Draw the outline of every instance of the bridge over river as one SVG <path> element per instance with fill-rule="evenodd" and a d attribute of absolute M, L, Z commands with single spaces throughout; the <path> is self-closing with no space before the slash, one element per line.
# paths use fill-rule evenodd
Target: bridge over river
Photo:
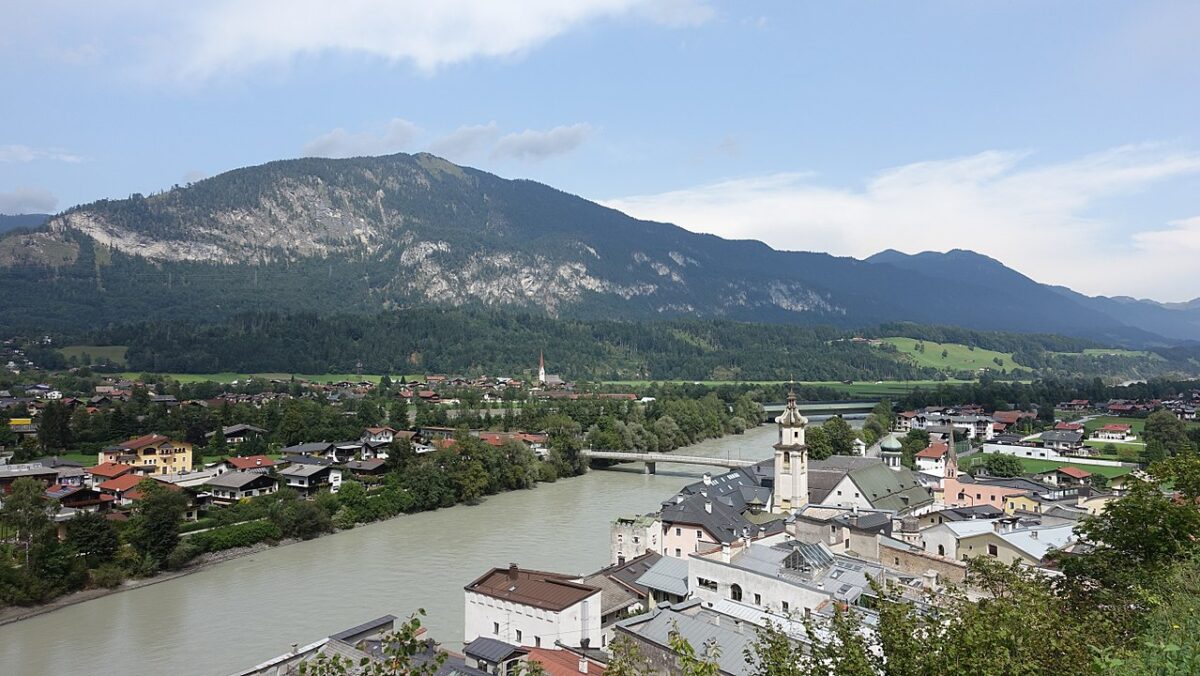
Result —
<path fill-rule="evenodd" d="M 729 468 L 746 467 L 754 465 L 758 461 L 739 459 L 671 454 L 669 453 L 647 453 L 616 451 L 609 451 L 585 449 L 580 452 L 583 456 L 594 459 L 604 459 L 625 462 L 644 462 L 647 474 L 656 474 L 657 463 L 672 463 Z"/>
<path fill-rule="evenodd" d="M 878 400 L 855 400 L 853 401 L 831 401 L 797 402 L 797 409 L 807 417 L 825 417 L 839 415 L 846 418 L 865 416 L 878 404 Z M 765 411 L 768 415 L 777 415 L 783 412 L 786 406 L 786 402 L 769 402 L 763 404 Z"/>

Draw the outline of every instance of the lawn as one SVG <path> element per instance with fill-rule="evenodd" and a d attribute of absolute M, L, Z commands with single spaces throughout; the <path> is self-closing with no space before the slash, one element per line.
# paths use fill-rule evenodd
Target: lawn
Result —
<path fill-rule="evenodd" d="M 97 465 L 98 453 L 82 453 L 74 452 L 72 453 L 63 453 L 58 455 L 59 459 L 72 461 L 80 463 L 86 468 Z"/>
<path fill-rule="evenodd" d="M 88 355 L 93 363 L 106 359 L 110 362 L 117 365 L 124 365 L 128 348 L 124 346 L 110 346 L 76 345 L 59 348 L 58 352 L 68 359 L 74 357 L 83 360 L 83 355 Z"/>
<path fill-rule="evenodd" d="M 1014 359 L 1012 353 L 1005 353 L 979 348 L 972 349 L 965 345 L 952 343 L 939 343 L 903 337 L 889 337 L 882 340 L 894 346 L 904 355 L 919 366 L 949 371 L 977 370 L 982 368 L 1001 369 L 1009 369 L 1020 366 Z M 923 350 L 917 350 L 917 345 L 923 345 Z"/>
<path fill-rule="evenodd" d="M 1109 479 L 1131 473 L 1134 468 L 1128 467 L 1117 467 L 1074 463 L 1030 458 L 1024 458 L 1013 456 L 1021 463 L 1024 470 L 1027 474 L 1037 474 L 1065 466 L 1072 466 L 1096 474 L 1101 474 Z M 984 463 L 986 454 L 971 456 L 972 466 L 977 463 Z"/>

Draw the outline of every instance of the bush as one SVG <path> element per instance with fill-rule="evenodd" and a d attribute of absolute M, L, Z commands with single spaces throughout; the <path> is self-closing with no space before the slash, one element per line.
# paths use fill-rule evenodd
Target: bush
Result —
<path fill-rule="evenodd" d="M 198 545 L 190 539 L 184 539 L 174 548 L 167 558 L 166 567 L 171 570 L 178 570 L 187 564 L 203 552 Z"/>
<path fill-rule="evenodd" d="M 239 547 L 247 547 L 265 541 L 279 540 L 282 536 L 280 529 L 277 525 L 269 521 L 256 521 L 217 528 L 190 536 L 187 541 L 195 546 L 200 553 L 214 552 Z"/>
<path fill-rule="evenodd" d="M 98 567 L 90 572 L 91 584 L 97 587 L 110 588 L 114 588 L 120 585 L 126 579 L 125 571 L 118 565 L 114 563 L 108 563 Z"/>

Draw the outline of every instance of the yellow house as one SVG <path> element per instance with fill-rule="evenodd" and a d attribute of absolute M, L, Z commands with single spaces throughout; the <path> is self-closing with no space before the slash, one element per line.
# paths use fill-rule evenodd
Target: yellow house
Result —
<path fill-rule="evenodd" d="M 1004 511 L 1007 515 L 1012 515 L 1017 511 L 1023 511 L 1029 513 L 1040 513 L 1041 509 L 1041 505 L 1038 501 L 1034 499 L 1031 493 L 1022 493 L 1018 494 L 1005 496 Z"/>
<path fill-rule="evenodd" d="M 173 440 L 163 435 L 148 434 L 99 451 L 98 463 L 112 462 L 133 465 L 146 474 L 172 474 L 192 469 L 192 443 Z"/>

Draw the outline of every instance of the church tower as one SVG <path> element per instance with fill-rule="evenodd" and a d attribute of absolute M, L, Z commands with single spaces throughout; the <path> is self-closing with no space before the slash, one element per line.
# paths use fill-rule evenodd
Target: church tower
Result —
<path fill-rule="evenodd" d="M 779 433 L 779 441 L 774 445 L 775 453 L 774 476 L 774 508 L 777 513 L 787 513 L 808 503 L 808 467 L 807 448 L 805 444 L 805 427 L 809 421 L 797 410 L 794 391 L 789 391 L 786 410 L 776 419 Z"/>
<path fill-rule="evenodd" d="M 538 379 L 539 383 L 544 385 L 546 382 L 546 372 L 544 362 L 544 354 L 541 352 L 539 352 L 539 362 Z"/>

